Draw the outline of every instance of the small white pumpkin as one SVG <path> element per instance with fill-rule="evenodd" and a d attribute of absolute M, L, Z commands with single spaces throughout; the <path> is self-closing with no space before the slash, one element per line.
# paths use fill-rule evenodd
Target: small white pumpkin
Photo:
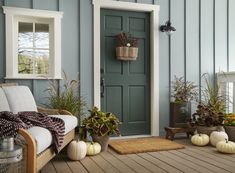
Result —
<path fill-rule="evenodd" d="M 87 150 L 87 147 L 85 142 L 83 141 L 79 141 L 73 140 L 69 145 L 67 150 L 67 154 L 70 159 L 73 160 L 80 160 L 84 158 L 85 158 Z"/>
<path fill-rule="evenodd" d="M 226 132 L 220 131 L 215 131 L 211 133 L 210 136 L 210 142 L 212 146 L 216 146 L 217 143 L 221 141 L 224 141 L 225 139 L 228 140 L 228 136 Z"/>
<path fill-rule="evenodd" d="M 87 155 L 95 155 L 99 153 L 100 153 L 101 149 L 101 145 L 99 143 L 95 142 L 86 142 L 87 148 Z"/>
<path fill-rule="evenodd" d="M 217 143 L 216 148 L 219 152 L 231 154 L 234 154 L 235 152 L 235 143 L 227 140 L 226 138 L 224 141 L 221 141 Z"/>
<path fill-rule="evenodd" d="M 192 136 L 191 141 L 194 145 L 200 146 L 204 146 L 208 144 L 209 142 L 209 136 L 205 134 L 196 134 Z"/>

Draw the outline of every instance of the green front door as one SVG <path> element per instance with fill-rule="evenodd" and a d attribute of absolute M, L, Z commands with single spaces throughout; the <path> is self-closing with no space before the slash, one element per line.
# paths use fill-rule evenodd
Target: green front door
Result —
<path fill-rule="evenodd" d="M 141 135 L 150 134 L 150 58 L 149 20 L 149 14 L 147 13 L 123 11 L 111 10 L 102 9 L 101 14 L 101 110 L 112 112 L 118 116 L 122 123 L 120 130 L 123 136 L 132 135 Z M 121 32 L 127 32 L 132 37 L 138 38 L 139 42 L 138 46 L 139 50 L 137 61 L 121 61 L 116 59 L 115 50 L 117 43 L 115 36 Z"/>

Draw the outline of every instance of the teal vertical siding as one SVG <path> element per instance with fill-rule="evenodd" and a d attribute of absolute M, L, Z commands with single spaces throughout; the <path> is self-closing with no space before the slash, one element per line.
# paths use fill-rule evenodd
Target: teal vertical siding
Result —
<path fill-rule="evenodd" d="M 3 5 L 8 6 L 18 7 L 25 8 L 32 8 L 33 6 L 33 0 L 19 0 L 21 1 L 17 0 L 5 0 L 5 4 Z"/>
<path fill-rule="evenodd" d="M 159 37 L 160 41 L 160 103 L 160 130 L 163 135 L 163 127 L 168 124 L 169 119 L 170 85 L 170 81 L 176 76 L 185 76 L 187 80 L 194 81 L 196 84 L 204 86 L 204 81 L 200 78 L 201 74 L 206 73 L 210 74 L 213 80 L 216 72 L 220 71 L 235 71 L 235 65 L 235 0 L 122 0 L 129 2 L 153 4 L 160 5 L 160 24 L 164 24 L 170 18 L 177 31 L 169 37 L 161 32 Z M 70 78 L 75 78 L 79 72 L 81 87 L 80 92 L 86 99 L 90 107 L 93 102 L 93 66 L 92 39 L 93 35 L 92 30 L 92 7 L 91 0 L 0 0 L 0 6 L 5 5 L 19 7 L 51 10 L 64 12 L 64 16 L 62 20 L 62 68 L 69 73 Z M 46 95 L 43 91 L 47 88 L 47 82 L 44 80 L 7 80 L 17 82 L 24 85 L 28 85 L 34 94 L 38 103 L 43 103 Z M 4 82 L 5 72 L 5 43 L 4 39 L 5 35 L 5 22 L 4 15 L 0 7 L 0 82 Z"/>
<path fill-rule="evenodd" d="M 214 9 L 214 39 L 215 57 L 215 72 L 222 71 L 227 71 L 228 67 L 228 61 L 227 63 L 228 57 L 227 59 L 228 55 L 227 48 L 228 47 L 227 42 L 227 18 L 227 0 L 215 0 Z"/>
<path fill-rule="evenodd" d="M 171 78 L 169 79 L 173 80 L 175 75 L 178 76 L 184 76 L 186 71 L 185 66 L 186 61 L 185 60 L 186 57 L 185 54 L 186 49 L 185 40 L 186 33 L 184 32 L 186 31 L 185 26 L 185 0 L 170 0 L 170 7 L 169 5 L 170 11 L 170 19 L 172 23 L 172 25 L 176 28 L 177 32 L 176 32 L 169 37 L 171 37 L 170 48 L 170 55 L 171 53 L 170 60 L 170 74 Z M 164 33 L 159 33 L 162 34 Z"/>
<path fill-rule="evenodd" d="M 210 0 L 204 1 L 205 0 L 200 0 L 200 43 L 199 41 L 200 49 L 200 75 L 206 73 L 213 75 L 214 75 L 214 28 L 214 0 Z M 205 81 L 201 80 L 201 86 L 205 86 Z"/>
<path fill-rule="evenodd" d="M 80 0 L 80 38 L 81 36 L 80 43 L 80 65 L 81 63 L 80 70 L 81 91 L 81 95 L 86 99 L 88 107 L 89 105 L 90 107 L 93 103 L 93 57 L 92 46 L 93 48 L 92 40 L 93 30 L 92 17 L 93 19 L 92 12 L 92 5 L 91 0 Z"/>

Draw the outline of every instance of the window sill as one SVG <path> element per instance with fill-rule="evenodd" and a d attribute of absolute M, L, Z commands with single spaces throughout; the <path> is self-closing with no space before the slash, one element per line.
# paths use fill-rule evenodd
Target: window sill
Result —
<path fill-rule="evenodd" d="M 35 76 L 28 76 L 30 77 L 22 76 L 19 76 L 15 77 L 5 77 L 5 79 L 9 80 L 24 79 L 38 80 L 42 80 L 55 79 L 60 80 L 63 78 L 61 77 L 49 77 Z"/>

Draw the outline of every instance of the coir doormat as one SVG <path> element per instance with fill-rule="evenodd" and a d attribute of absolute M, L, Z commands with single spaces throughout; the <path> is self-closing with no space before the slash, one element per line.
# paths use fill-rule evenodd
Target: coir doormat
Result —
<path fill-rule="evenodd" d="M 109 142 L 109 146 L 118 153 L 121 154 L 129 154 L 140 153 L 149 152 L 162 151 L 171 150 L 180 149 L 184 148 L 184 145 L 165 139 L 157 137 L 149 137 L 145 138 L 130 139 L 120 140 L 114 140 Z"/>

